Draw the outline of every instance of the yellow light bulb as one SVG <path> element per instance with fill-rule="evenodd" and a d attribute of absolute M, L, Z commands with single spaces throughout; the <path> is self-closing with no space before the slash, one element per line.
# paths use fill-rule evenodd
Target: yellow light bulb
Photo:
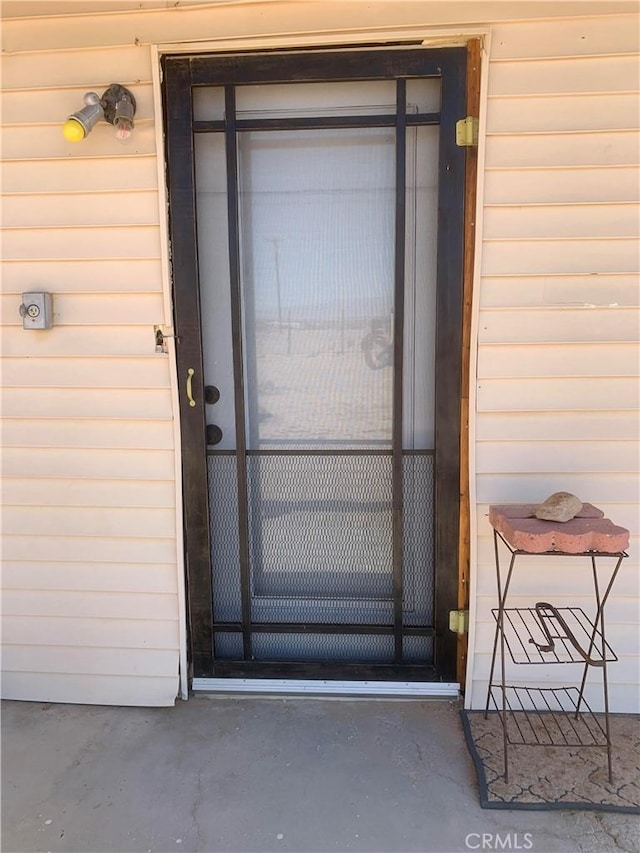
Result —
<path fill-rule="evenodd" d="M 69 118 L 64 124 L 62 129 L 65 139 L 70 142 L 78 142 L 85 138 L 85 132 L 82 124 L 73 118 Z"/>

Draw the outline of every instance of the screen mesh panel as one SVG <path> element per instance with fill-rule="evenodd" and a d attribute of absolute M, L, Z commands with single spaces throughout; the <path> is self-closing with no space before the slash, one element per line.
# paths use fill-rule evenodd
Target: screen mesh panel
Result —
<path fill-rule="evenodd" d="M 432 637 L 422 636 L 410 636 L 403 638 L 403 660 L 407 663 L 422 665 L 432 665 L 434 661 L 434 642 Z"/>
<path fill-rule="evenodd" d="M 252 618 L 257 621 L 388 622 L 391 614 L 392 564 L 391 458 L 383 456 L 268 455 L 248 457 L 250 554 L 253 601 Z"/>
<path fill-rule="evenodd" d="M 404 623 L 410 625 L 433 625 L 434 601 L 434 456 L 430 454 L 406 455 L 403 460 L 403 562 L 404 586 Z"/>
<path fill-rule="evenodd" d="M 266 661 L 282 661 L 295 660 L 321 662 L 349 662 L 392 663 L 394 650 L 393 636 L 384 635 L 318 634 L 295 634 L 261 633 L 254 635 L 253 646 L 255 659 Z"/>
<path fill-rule="evenodd" d="M 207 456 L 209 500 L 211 551 L 213 610 L 215 621 L 241 621 L 241 594 L 238 515 L 238 497 L 236 463 L 236 456 L 211 454 Z"/>
<path fill-rule="evenodd" d="M 252 454 L 247 458 L 250 601 L 252 622 L 277 624 L 318 623 L 335 626 L 336 634 L 312 633 L 269 634 L 254 632 L 251 640 L 255 659 L 274 660 L 294 659 L 297 642 L 305 660 L 323 660 L 334 649 L 337 660 L 380 661 L 393 654 L 392 636 L 339 634 L 340 624 L 393 626 L 392 463 L 391 456 L 366 454 L 350 455 L 286 454 Z M 433 553 L 433 455 L 415 453 L 404 456 L 403 467 L 404 534 L 403 539 L 403 622 L 410 627 L 433 625 L 434 574 Z M 208 456 L 212 549 L 213 621 L 241 623 L 241 589 L 236 462 L 234 456 L 213 453 Z M 431 663 L 433 654 L 431 637 L 404 637 L 404 657 L 407 662 Z M 222 659 L 240 659 L 243 651 L 240 634 L 215 634 L 216 656 Z M 346 638 L 342 651 L 337 637 Z"/>

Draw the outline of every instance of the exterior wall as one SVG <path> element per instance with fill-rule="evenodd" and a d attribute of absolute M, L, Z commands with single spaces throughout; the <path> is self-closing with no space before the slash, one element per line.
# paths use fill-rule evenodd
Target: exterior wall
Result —
<path fill-rule="evenodd" d="M 547 21 L 548 3 L 519 3 L 519 21 L 501 21 L 509 4 L 367 3 L 367 17 L 360 2 L 290 4 L 274 2 L 65 17 L 6 20 L 3 27 L 3 293 L 2 297 L 4 450 L 3 695 L 8 698 L 125 704 L 172 704 L 178 689 L 178 663 L 184 626 L 181 591 L 176 384 L 171 356 L 154 353 L 153 325 L 170 322 L 163 188 L 153 45 L 212 39 L 211 47 L 325 44 L 441 35 L 448 42 L 467 32 L 491 32 L 479 225 L 483 234 L 476 284 L 477 371 L 476 410 L 471 432 L 477 496 L 468 703 L 481 705 L 488 672 L 495 584 L 490 532 L 486 519 L 488 503 L 541 500 L 558 488 L 602 506 L 614 520 L 632 528 L 635 537 L 608 610 L 611 641 L 622 657 L 611 669 L 613 709 L 638 709 L 638 437 L 637 191 L 638 111 L 637 16 L 623 14 L 633 3 L 554 3 L 553 14 L 577 14 L 583 6 L 592 17 Z M 131 86 L 139 103 L 131 144 L 122 148 L 103 123 L 79 146 L 64 142 L 59 125 L 89 90 L 101 91 L 115 81 Z M 522 568 L 522 591 L 591 606 L 589 566 L 531 558 Z M 23 332 L 18 314 L 21 292 L 40 288 L 54 292 L 55 328 L 46 332 Z"/>
<path fill-rule="evenodd" d="M 629 558 L 624 563 L 607 607 L 609 640 L 621 659 L 609 667 L 611 701 L 616 711 L 638 710 L 638 629 L 640 610 L 638 575 L 638 352 L 638 133 L 640 109 L 637 32 L 624 17 L 604 19 L 501 24 L 492 29 L 486 117 L 485 162 L 477 326 L 477 371 L 475 436 L 477 523 L 473 647 L 468 704 L 477 707 L 484 703 L 493 637 L 496 590 L 492 532 L 487 520 L 489 503 L 540 502 L 555 490 L 567 490 L 602 508 L 608 517 L 633 531 Z M 509 606 L 529 605 L 541 599 L 595 611 L 590 562 L 582 559 L 524 557 L 518 560 Z M 540 684 L 574 683 L 581 668 L 556 666 L 537 671 Z M 601 674 L 591 675 L 590 703 L 602 707 Z M 521 681 L 525 668 L 515 666 L 510 671 Z M 606 560 L 601 577 L 608 576 L 613 561 Z"/>
<path fill-rule="evenodd" d="M 3 387 L 3 696 L 8 698 L 124 704 L 173 704 L 178 689 L 178 655 L 181 618 L 178 603 L 175 450 L 170 363 L 168 356 L 155 354 L 153 325 L 166 322 L 150 49 L 128 46 L 114 49 L 19 53 L 3 59 L 3 293 L 2 297 Z M 62 138 L 59 120 L 81 106 L 85 90 L 103 91 L 115 78 L 134 87 L 138 105 L 134 140 L 125 148 L 105 125 L 74 147 Z M 54 293 L 54 327 L 47 331 L 23 331 L 18 311 L 22 292 L 41 289 Z"/>

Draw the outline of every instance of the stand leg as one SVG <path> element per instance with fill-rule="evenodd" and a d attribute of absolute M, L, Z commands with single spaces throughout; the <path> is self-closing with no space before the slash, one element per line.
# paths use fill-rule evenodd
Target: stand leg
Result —
<path fill-rule="evenodd" d="M 501 721 L 503 732 L 504 766 L 504 775 L 505 783 L 508 783 L 508 745 L 507 722 L 506 681 L 505 658 L 504 609 L 515 562 L 516 553 L 512 552 L 508 571 L 503 592 L 501 586 L 499 553 L 497 533 L 494 529 L 494 544 L 498 597 L 498 616 L 495 631 L 484 718 L 487 718 L 494 678 L 498 639 L 500 637 L 501 677 Z"/>
<path fill-rule="evenodd" d="M 499 631 L 499 618 L 495 629 L 490 672 L 489 676 L 484 718 L 486 721 L 489 708 L 496 656 Z M 497 533 L 494 529 L 493 538 L 494 536 L 494 548 L 496 571 L 498 598 L 498 605 L 500 610 L 502 601 L 498 542 Z"/>
<path fill-rule="evenodd" d="M 594 589 L 596 601 L 596 613 L 593 622 L 593 630 L 588 650 L 587 657 L 591 657 L 594 648 L 598 626 L 603 613 L 604 607 L 624 557 L 624 553 L 619 556 L 602 599 L 600 601 L 599 592 L 599 587 L 596 568 L 595 556 L 591 555 L 593 579 L 594 579 Z M 579 718 L 578 717 L 583 697 L 589 665 L 587 661 L 584 669 L 579 692 L 579 696 L 575 714 L 575 719 Z M 604 634 L 601 626 L 603 667 L 606 668 L 606 646 Z"/>
<path fill-rule="evenodd" d="M 613 783 L 612 760 L 612 750 L 610 726 L 609 713 L 608 686 L 607 664 L 605 659 L 606 649 L 604 638 L 604 611 L 601 612 L 602 649 L 604 662 L 603 667 L 603 684 L 604 700 L 605 726 L 607 750 L 608 776 L 610 784 Z"/>
<path fill-rule="evenodd" d="M 505 784 L 508 784 L 508 744 L 507 721 L 506 687 L 505 664 L 505 646 L 504 623 L 504 600 L 506 597 L 507 585 L 505 585 L 505 594 L 500 608 L 499 617 L 500 644 L 501 646 L 501 681 L 502 703 L 502 718 L 503 738 L 504 760 L 504 776 Z M 509 573 L 509 579 L 515 559 L 515 555 L 512 555 Z"/>
<path fill-rule="evenodd" d="M 596 630 L 599 625 L 600 630 L 603 677 L 603 691 L 608 774 L 609 783 L 613 783 L 612 759 L 612 749 L 609 712 L 607 659 L 607 650 L 604 615 L 604 607 L 625 554 L 620 554 L 617 561 L 604 594 L 601 600 L 600 596 L 595 555 L 591 554 L 591 558 L 596 604 L 596 614 L 594 620 L 594 628 L 589 649 L 589 657 L 595 644 Z M 586 682 L 588 667 L 588 663 L 584 670 L 576 710 L 576 718 L 577 718 L 582 700 Z"/>
<path fill-rule="evenodd" d="M 614 571 L 614 575 L 601 602 L 600 598 L 595 556 L 592 555 L 591 559 L 597 608 L 597 614 L 595 624 L 597 624 L 599 616 L 602 649 L 603 671 L 603 682 L 605 725 L 607 752 L 608 774 L 609 782 L 613 783 L 610 727 L 609 712 L 608 689 L 607 654 L 604 615 L 604 604 L 609 593 L 618 565 Z"/>

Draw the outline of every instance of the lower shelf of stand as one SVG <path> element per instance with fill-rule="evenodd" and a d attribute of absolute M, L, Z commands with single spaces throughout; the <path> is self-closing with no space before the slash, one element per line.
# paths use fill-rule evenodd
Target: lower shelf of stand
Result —
<path fill-rule="evenodd" d="M 505 718 L 503 718 L 502 686 L 493 684 L 490 693 L 493 705 L 506 729 L 508 743 L 514 745 L 582 747 L 607 745 L 606 732 L 598 719 L 583 699 L 580 705 L 580 712 L 576 715 L 580 690 L 574 687 L 545 688 L 505 685 Z"/>

